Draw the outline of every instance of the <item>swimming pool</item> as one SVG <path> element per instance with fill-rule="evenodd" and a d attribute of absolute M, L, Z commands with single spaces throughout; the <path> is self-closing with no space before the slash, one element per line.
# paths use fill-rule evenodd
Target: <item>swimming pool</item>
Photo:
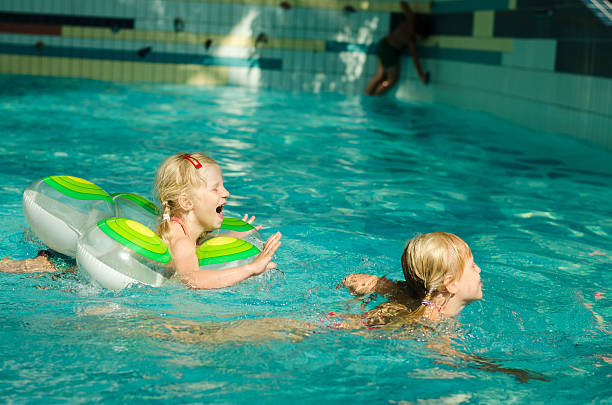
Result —
<path fill-rule="evenodd" d="M 167 156 L 178 151 L 206 151 L 221 164 L 232 197 L 226 211 L 238 215 L 246 212 L 256 215 L 265 238 L 278 229 L 285 235 L 276 259 L 280 269 L 228 289 L 195 292 L 175 283 L 157 289 L 138 285 L 116 293 L 92 285 L 83 275 L 39 276 L 0 274 L 0 394 L 7 402 L 264 403 L 349 401 L 359 403 L 606 403 L 612 394 L 611 290 L 612 238 L 612 153 L 566 137 L 535 133 L 474 113 L 437 106 L 332 94 L 298 94 L 233 88 L 115 84 L 82 80 L 0 76 L 1 181 L 0 198 L 0 257 L 27 258 L 41 247 L 30 240 L 21 206 L 21 193 L 33 181 L 49 174 L 68 174 L 88 179 L 110 192 L 131 191 L 150 197 L 155 167 Z M 406 330 L 339 331 L 326 328 L 320 318 L 329 311 L 359 313 L 361 304 L 334 286 L 350 272 L 368 272 L 401 279 L 399 259 L 405 241 L 416 234 L 441 230 L 456 233 L 469 243 L 483 272 L 484 300 L 468 307 L 458 316 L 462 330 L 452 338 L 455 349 L 497 361 L 501 366 L 527 369 L 546 375 L 549 380 L 520 383 L 507 374 L 485 372 L 459 359 L 427 349 L 428 341 Z M 313 325 L 310 329 L 293 328 L 293 320 Z"/>

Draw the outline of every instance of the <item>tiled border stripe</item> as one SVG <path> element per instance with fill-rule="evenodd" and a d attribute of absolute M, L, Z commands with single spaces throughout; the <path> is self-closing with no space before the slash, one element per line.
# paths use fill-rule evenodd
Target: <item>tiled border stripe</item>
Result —
<path fill-rule="evenodd" d="M 461 49 L 468 50 L 491 51 L 504 52 L 509 53 L 513 51 L 513 39 L 509 38 L 498 38 L 449 36 L 434 36 L 429 38 L 425 42 L 426 47 L 437 46 L 444 49 Z"/>
<path fill-rule="evenodd" d="M 433 47 L 419 47 L 418 51 L 420 58 L 439 59 L 444 60 L 459 61 L 469 63 L 473 63 L 493 65 L 501 65 L 502 57 L 502 52 L 462 49 L 443 48 Z M 327 41 L 327 50 L 331 52 L 364 52 L 372 54 L 375 52 L 375 45 L 356 44 L 333 41 Z M 403 54 L 403 57 L 409 57 L 410 53 L 406 50 Z"/>
<path fill-rule="evenodd" d="M 62 36 L 62 25 L 33 24 L 13 23 L 6 23 L 0 22 L 0 33 L 9 33 L 26 34 L 39 35 Z"/>
<path fill-rule="evenodd" d="M 412 10 L 418 13 L 443 13 L 482 10 L 506 10 L 516 6 L 516 0 L 453 0 L 451 1 L 437 1 L 433 2 L 427 1 L 411 2 L 409 3 Z M 357 0 L 294 0 L 290 2 L 293 7 L 302 8 L 329 9 L 343 10 L 346 6 L 350 6 L 355 10 L 359 11 L 382 12 L 401 12 L 401 8 L 397 1 L 379 1 Z M 228 3 L 246 5 L 275 6 L 279 6 L 280 0 L 214 0 L 215 3 Z M 201 2 L 201 3 L 212 2 L 208 0 L 176 0 L 178 1 Z"/>
<path fill-rule="evenodd" d="M 441 13 L 468 12 L 483 10 L 506 10 L 511 8 L 512 4 L 512 0 L 457 0 L 455 1 L 434 1 L 431 9 L 431 13 Z"/>
<path fill-rule="evenodd" d="M 0 66 L 0 73 L 7 74 L 26 74 L 44 76 L 77 77 L 101 80 L 127 82 L 131 81 L 150 82 L 183 83 L 198 85 L 225 85 L 228 81 L 228 68 L 219 66 L 206 66 L 156 63 L 141 63 L 107 60 L 46 57 L 42 58 L 33 56 L 0 54 L 3 62 Z M 24 70 L 24 66 L 29 67 Z"/>
<path fill-rule="evenodd" d="M 151 43 L 180 43 L 196 45 L 203 45 L 207 40 L 211 40 L 214 46 L 257 47 L 263 48 L 297 50 L 344 52 L 373 52 L 371 48 L 374 44 L 347 43 L 332 41 L 296 39 L 292 38 L 268 38 L 266 43 L 256 44 L 256 38 L 234 35 L 223 35 L 182 32 L 178 33 L 172 33 L 160 31 L 124 30 L 115 33 L 105 28 L 63 26 L 61 30 L 61 37 L 84 38 L 90 38 L 127 41 L 141 41 Z M 429 47 L 437 46 L 443 48 L 489 51 L 512 52 L 513 39 L 507 38 L 452 36 L 432 36 L 425 41 L 424 46 Z M 335 45 L 336 43 L 345 45 Z"/>
<path fill-rule="evenodd" d="M 426 58 L 461 60 L 461 55 L 465 55 L 465 62 L 492 64 L 501 64 L 501 53 L 509 53 L 513 51 L 513 40 L 511 39 L 438 36 L 439 37 L 431 37 L 421 46 L 419 46 L 419 55 Z M 332 52 L 363 52 L 373 54 L 376 50 L 376 44 L 361 44 L 336 41 L 326 41 L 326 50 Z M 406 51 L 404 54 L 409 55 Z"/>
<path fill-rule="evenodd" d="M 0 12 L 0 21 L 3 22 L 27 24 L 56 25 L 73 25 L 80 26 L 103 27 L 122 29 L 130 29 L 134 28 L 134 19 L 103 17 L 96 17 L 78 16 L 64 15 L 46 14 L 24 13 Z"/>
<path fill-rule="evenodd" d="M 357 11 L 384 12 L 401 12 L 401 9 L 397 1 L 383 1 L 383 2 L 363 0 L 294 0 L 289 2 L 293 7 L 300 8 L 327 9 L 333 9 L 341 11 L 348 5 Z M 182 1 L 206 3 L 210 2 L 221 3 L 229 3 L 243 5 L 247 5 L 270 6 L 279 7 L 281 0 L 216 0 L 212 1 L 206 0 L 176 0 Z M 421 13 L 427 13 L 431 12 L 431 2 L 427 1 L 409 2 L 413 11 Z M 462 3 L 459 0 L 452 3 Z"/>
<path fill-rule="evenodd" d="M 65 26 L 62 29 L 62 36 L 70 37 L 106 39 L 117 40 L 133 40 L 151 42 L 174 43 L 181 43 L 199 45 L 203 45 L 208 39 L 212 40 L 212 45 L 219 46 L 254 47 L 256 44 L 256 39 L 252 37 L 233 35 L 228 35 L 208 34 L 184 32 L 175 33 L 171 32 L 136 30 L 123 30 L 115 33 L 105 28 L 75 27 Z M 258 47 L 265 48 L 272 48 L 302 50 L 323 51 L 325 48 L 325 40 L 311 40 L 287 38 L 268 38 L 266 43 L 257 44 Z"/>
<path fill-rule="evenodd" d="M 243 58 L 217 57 L 208 55 L 170 53 L 152 51 L 144 57 L 140 57 L 137 51 L 70 47 L 49 46 L 39 49 L 33 46 L 0 43 L 0 53 L 18 55 L 25 55 L 42 57 L 77 58 L 96 60 L 104 60 L 138 62 L 176 64 L 210 66 L 258 67 L 262 69 L 277 70 L 282 70 L 282 59 L 266 58 L 249 59 Z"/>
<path fill-rule="evenodd" d="M 475 37 L 492 37 L 494 29 L 494 11 L 475 11 L 473 18 L 473 31 L 472 35 Z"/>

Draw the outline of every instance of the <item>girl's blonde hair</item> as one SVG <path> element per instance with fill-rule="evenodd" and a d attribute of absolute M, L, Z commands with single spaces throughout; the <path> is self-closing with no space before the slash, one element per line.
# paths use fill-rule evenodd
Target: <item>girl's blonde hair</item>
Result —
<path fill-rule="evenodd" d="M 454 234 L 442 232 L 435 232 L 414 237 L 407 244 L 403 252 L 401 259 L 402 268 L 404 273 L 406 290 L 412 296 L 413 302 L 410 306 L 411 312 L 411 317 L 418 318 L 423 316 L 428 307 L 422 304 L 422 300 L 430 300 L 437 295 L 446 291 L 445 284 L 445 278 L 450 277 L 450 281 L 458 280 L 462 275 L 464 267 L 472 254 L 470 249 L 466 242 Z"/>
<path fill-rule="evenodd" d="M 156 174 L 155 187 L 155 193 L 161 204 L 162 219 L 157 229 L 158 235 L 168 244 L 171 231 L 170 222 L 169 218 L 177 215 L 181 209 L 178 200 L 179 196 L 184 193 L 191 197 L 194 189 L 200 186 L 206 186 L 206 179 L 198 172 L 211 165 L 219 166 L 213 159 L 200 152 L 194 153 L 178 153 L 167 158 L 159 167 Z"/>
<path fill-rule="evenodd" d="M 422 300 L 430 300 L 437 295 L 446 292 L 445 278 L 450 277 L 450 282 L 459 279 L 462 275 L 464 267 L 472 254 L 467 244 L 460 238 L 452 233 L 436 232 L 413 237 L 407 244 L 403 252 L 401 259 L 405 282 L 400 283 L 401 293 L 394 299 L 384 303 L 367 312 L 364 322 L 366 326 L 388 325 L 394 323 L 401 325 L 420 321 L 433 306 L 422 305 Z"/>

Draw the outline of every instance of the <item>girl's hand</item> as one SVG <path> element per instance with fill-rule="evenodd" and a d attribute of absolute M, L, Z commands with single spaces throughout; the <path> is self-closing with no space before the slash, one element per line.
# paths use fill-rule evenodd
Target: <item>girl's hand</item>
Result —
<path fill-rule="evenodd" d="M 362 274 L 353 273 L 343 279 L 336 287 L 338 289 L 345 286 L 351 294 L 356 295 L 360 295 L 372 293 L 376 291 L 376 287 L 380 277 L 374 275 Z"/>
<path fill-rule="evenodd" d="M 239 232 L 230 232 L 231 236 L 237 237 L 238 238 L 242 238 L 262 229 L 262 225 L 257 225 L 252 229 L 247 231 Z M 248 214 L 245 214 L 242 219 L 242 221 L 247 222 L 247 223 L 252 225 L 256 217 L 251 215 L 250 219 Z"/>
<path fill-rule="evenodd" d="M 277 249 L 280 247 L 282 234 L 280 232 L 276 232 L 276 233 L 268 238 L 263 247 L 260 253 L 254 260 L 251 264 L 253 267 L 252 274 L 254 275 L 263 273 L 266 270 L 276 268 L 276 263 L 272 262 L 271 261 Z"/>
<path fill-rule="evenodd" d="M 247 231 L 230 231 L 224 236 L 228 236 L 240 239 L 243 239 L 256 232 L 263 228 L 262 227 L 261 225 L 257 225 L 259 226 L 254 226 L 254 228 Z M 242 221 L 246 222 L 252 225 L 254 220 L 255 220 L 255 216 L 253 216 L 249 218 L 248 214 L 246 214 L 242 217 Z"/>
<path fill-rule="evenodd" d="M 255 216 L 251 216 L 250 219 L 248 214 L 245 214 L 242 219 L 242 221 L 246 222 L 252 225 L 256 217 Z M 257 225 L 259 226 L 254 226 L 255 230 L 259 230 L 263 228 L 262 227 L 261 225 Z M 253 232 L 253 230 L 249 231 L 247 232 Z"/>

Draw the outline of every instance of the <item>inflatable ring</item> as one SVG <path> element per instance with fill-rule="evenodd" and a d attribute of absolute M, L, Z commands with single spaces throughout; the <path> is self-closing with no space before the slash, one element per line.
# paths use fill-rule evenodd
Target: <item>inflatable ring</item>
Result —
<path fill-rule="evenodd" d="M 198 263 L 201 270 L 220 270 L 228 268 L 235 267 L 250 263 L 260 252 L 258 248 L 243 240 L 232 237 L 224 236 L 219 236 L 207 240 L 196 249 L 196 254 L 198 258 Z"/>
<path fill-rule="evenodd" d="M 230 217 L 224 217 L 221 227 L 217 230 L 213 232 L 213 235 L 218 236 L 229 236 L 243 240 L 247 242 L 261 250 L 264 244 L 264 240 L 254 226 L 246 222 L 236 218 Z"/>
<path fill-rule="evenodd" d="M 88 231 L 78 242 L 77 257 L 77 263 L 79 267 L 89 274 L 91 278 L 104 287 L 116 290 L 137 282 L 156 287 L 161 285 L 172 273 L 168 265 L 171 260 L 171 254 L 165 243 L 152 231 L 147 227 L 131 219 L 113 217 L 99 221 L 97 225 Z"/>
<path fill-rule="evenodd" d="M 131 219 L 144 225 L 153 230 L 156 229 L 160 219 L 160 212 L 157 206 L 147 199 L 135 193 L 122 192 L 110 194 L 115 204 L 115 216 Z"/>
<path fill-rule="evenodd" d="M 108 193 L 98 186 L 86 180 L 71 176 L 48 176 L 33 183 L 24 191 L 23 198 L 24 214 L 29 225 L 35 234 L 48 246 L 52 249 L 67 256 L 75 257 L 78 238 L 90 227 L 101 219 L 112 216 L 115 210 L 113 201 Z"/>

